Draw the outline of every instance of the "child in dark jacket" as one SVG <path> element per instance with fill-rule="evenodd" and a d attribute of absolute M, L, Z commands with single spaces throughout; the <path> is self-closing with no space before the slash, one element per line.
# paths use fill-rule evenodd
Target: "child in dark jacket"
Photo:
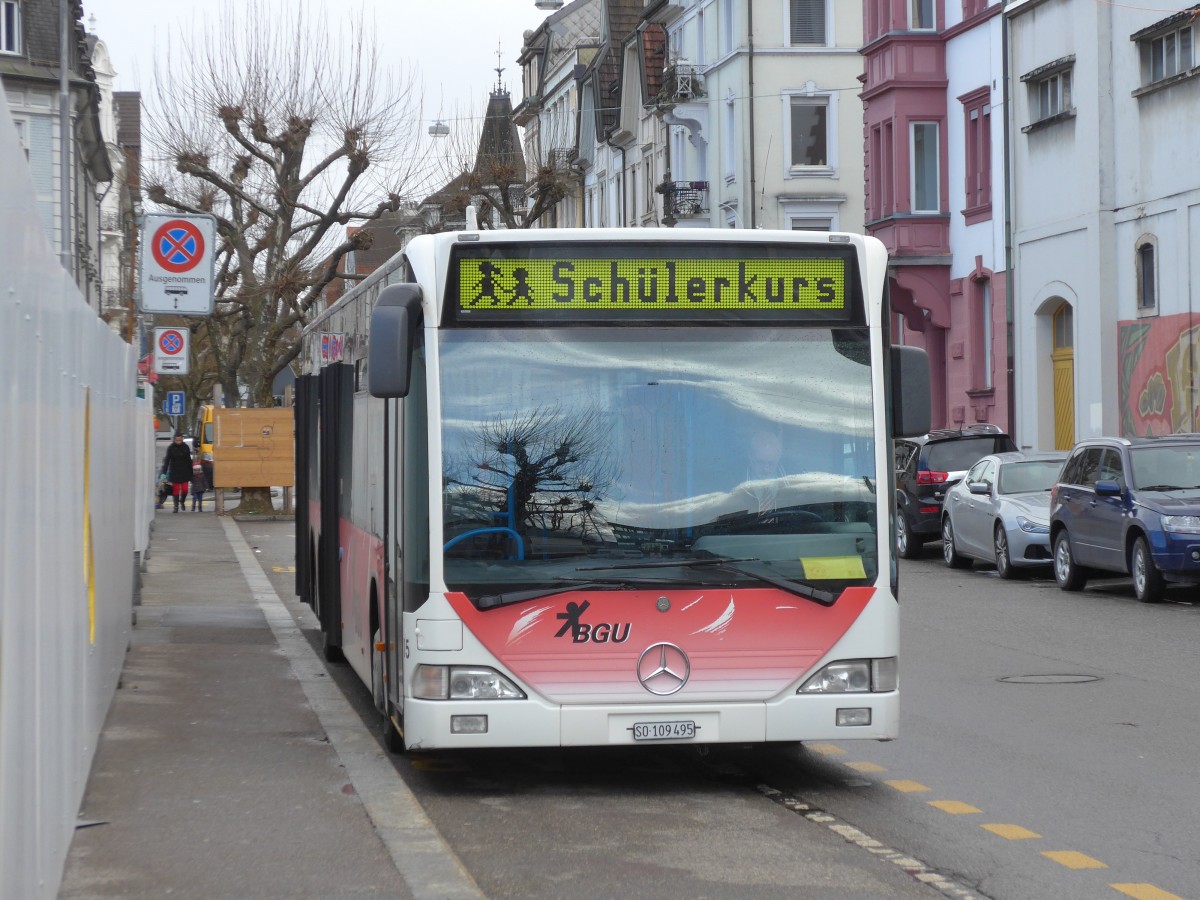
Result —
<path fill-rule="evenodd" d="M 209 488 L 207 476 L 200 462 L 196 462 L 193 466 L 193 470 L 190 485 L 190 490 L 192 497 L 192 511 L 202 511 L 203 495 Z"/>

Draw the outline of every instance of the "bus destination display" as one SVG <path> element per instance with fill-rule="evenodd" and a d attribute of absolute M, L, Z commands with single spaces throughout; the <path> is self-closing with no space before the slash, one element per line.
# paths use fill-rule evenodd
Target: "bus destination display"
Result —
<path fill-rule="evenodd" d="M 605 314 L 704 311 L 743 311 L 842 319 L 849 313 L 846 259 L 835 256 L 816 258 L 679 258 L 642 256 L 638 258 L 500 258 L 494 254 L 484 258 L 458 257 L 457 307 L 464 312 L 488 311 L 492 319 L 556 311 L 581 314 L 600 312 Z"/>

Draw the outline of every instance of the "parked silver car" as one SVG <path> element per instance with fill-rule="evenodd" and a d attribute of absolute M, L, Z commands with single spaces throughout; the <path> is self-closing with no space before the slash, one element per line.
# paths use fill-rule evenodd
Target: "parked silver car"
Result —
<path fill-rule="evenodd" d="M 994 564 L 1001 578 L 1015 578 L 1022 568 L 1050 565 L 1051 560 L 1049 514 L 1050 491 L 1055 483 L 1067 454 L 1063 452 L 1030 454 L 1008 452 L 982 457 L 960 481 L 948 490 L 943 506 L 942 526 L 943 558 L 948 567 L 965 569 L 975 560 Z"/>

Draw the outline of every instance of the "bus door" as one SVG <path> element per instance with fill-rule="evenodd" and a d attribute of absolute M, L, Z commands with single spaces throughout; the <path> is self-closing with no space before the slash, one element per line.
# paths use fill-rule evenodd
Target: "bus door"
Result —
<path fill-rule="evenodd" d="M 318 614 L 324 634 L 326 659 L 337 660 L 341 654 L 342 630 L 340 560 L 341 551 L 340 522 L 342 511 L 341 497 L 351 489 L 345 471 L 349 463 L 350 417 L 352 410 L 353 371 L 352 366 L 336 363 L 325 366 L 318 377 L 319 417 L 319 468 L 320 538 L 317 550 Z"/>
<path fill-rule="evenodd" d="M 384 412 L 384 542 L 383 633 L 388 649 L 382 656 L 385 676 L 386 705 L 383 711 L 385 716 L 390 716 L 392 710 L 401 708 L 399 687 L 402 680 L 402 624 L 400 604 L 400 588 L 403 557 L 401 541 L 403 520 L 401 512 L 404 495 L 402 459 L 403 437 L 403 401 L 386 398 L 383 402 Z"/>
<path fill-rule="evenodd" d="M 297 378 L 295 391 L 296 479 L 295 527 L 296 592 L 302 603 L 313 606 L 315 561 L 311 537 L 313 524 L 310 520 L 309 502 L 314 493 L 312 489 L 316 482 L 316 463 L 320 455 L 316 454 L 318 377 L 310 375 L 303 375 Z"/>

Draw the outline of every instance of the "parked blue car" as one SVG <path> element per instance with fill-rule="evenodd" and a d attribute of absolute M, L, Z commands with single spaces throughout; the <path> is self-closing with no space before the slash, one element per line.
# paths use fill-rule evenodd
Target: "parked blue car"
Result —
<path fill-rule="evenodd" d="M 1098 438 L 1081 441 L 1073 448 L 1051 493 L 1050 535 L 1056 581 L 1063 590 L 1073 591 L 1083 589 L 1092 569 L 1131 575 L 1137 599 L 1147 603 L 1161 601 L 1167 583 L 1200 583 L 1200 435 L 1190 434 L 1151 438 Z"/>

